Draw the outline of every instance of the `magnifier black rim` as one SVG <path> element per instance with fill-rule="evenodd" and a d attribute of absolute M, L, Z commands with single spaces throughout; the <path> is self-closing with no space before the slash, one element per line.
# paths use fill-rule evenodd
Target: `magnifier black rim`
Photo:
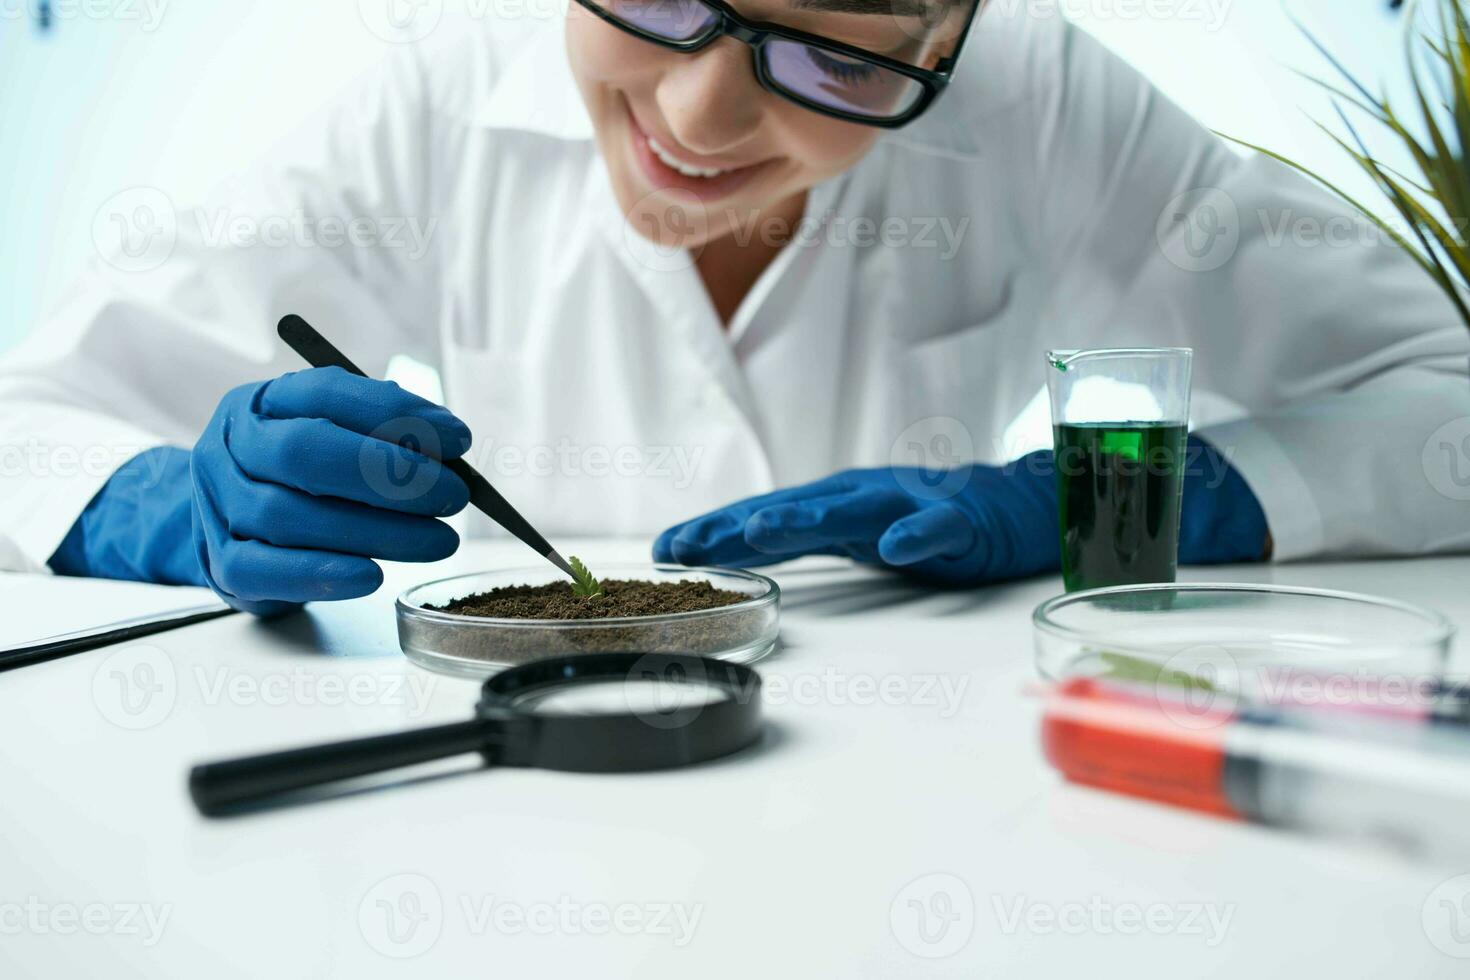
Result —
<path fill-rule="evenodd" d="M 488 764 L 522 766 L 565 771 L 596 772 L 646 771 L 677 767 L 715 759 L 741 750 L 761 739 L 761 676 L 748 666 L 689 654 L 610 653 L 575 655 L 538 661 L 512 668 L 485 680 L 478 709 L 483 718 L 497 718 L 503 735 L 483 750 Z M 637 667 L 660 668 L 683 665 L 706 688 L 724 695 L 708 703 L 653 716 L 634 711 L 590 714 L 539 712 L 520 706 L 527 694 L 588 682 L 626 680 Z"/>
<path fill-rule="evenodd" d="M 758 689 L 761 682 L 759 674 L 746 665 L 688 654 L 646 653 L 600 653 L 545 659 L 510 668 L 487 679 L 482 686 L 481 708 L 495 706 L 515 709 L 521 698 L 547 688 L 599 680 L 624 679 L 635 666 L 672 665 L 698 666 L 703 673 L 702 684 L 722 691 L 728 701 L 740 692 Z"/>

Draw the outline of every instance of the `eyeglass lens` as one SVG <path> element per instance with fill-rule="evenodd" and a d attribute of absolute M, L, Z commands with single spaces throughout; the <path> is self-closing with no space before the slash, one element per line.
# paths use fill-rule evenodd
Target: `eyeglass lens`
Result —
<path fill-rule="evenodd" d="M 894 118 L 908 111 L 925 93 L 920 81 L 890 69 L 815 46 L 774 37 L 762 47 L 763 68 L 772 84 L 797 99 L 846 113 L 874 119 Z M 600 6 L 621 21 L 646 34 L 681 43 L 696 40 L 712 29 L 719 16 L 698 0 L 595 0 Z"/>

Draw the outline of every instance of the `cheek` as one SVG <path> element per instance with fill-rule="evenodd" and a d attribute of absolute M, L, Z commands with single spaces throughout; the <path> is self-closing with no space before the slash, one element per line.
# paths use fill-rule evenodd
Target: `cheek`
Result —
<path fill-rule="evenodd" d="M 881 134 L 877 129 L 827 118 L 798 106 L 782 104 L 774 113 L 778 118 L 774 127 L 780 134 L 783 155 L 800 162 L 807 176 L 815 181 L 827 178 L 849 168 L 869 151 Z"/>
<path fill-rule="evenodd" d="M 574 4 L 569 11 L 566 26 L 567 47 L 574 74 L 585 89 L 596 85 L 613 85 L 621 87 L 648 73 L 648 67 L 663 53 L 653 45 L 612 27 Z"/>

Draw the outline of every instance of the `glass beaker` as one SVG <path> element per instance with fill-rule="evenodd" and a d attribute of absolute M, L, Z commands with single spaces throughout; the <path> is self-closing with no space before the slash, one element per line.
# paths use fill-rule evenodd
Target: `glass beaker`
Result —
<path fill-rule="evenodd" d="M 1192 350 L 1185 348 L 1139 348 L 1047 352 L 1048 375 L 1058 486 L 1062 570 L 1067 591 L 1133 584 L 1175 582 L 1177 569 L 1180 515 L 1190 405 Z"/>

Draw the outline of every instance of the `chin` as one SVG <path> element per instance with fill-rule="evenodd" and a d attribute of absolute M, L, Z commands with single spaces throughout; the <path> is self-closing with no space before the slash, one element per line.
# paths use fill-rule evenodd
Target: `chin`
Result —
<path fill-rule="evenodd" d="M 625 201 L 620 194 L 620 207 L 629 226 L 641 237 L 663 248 L 697 251 L 728 232 L 728 227 L 720 214 L 718 228 L 713 224 L 717 218 L 685 194 L 664 192 L 639 193 L 635 191 L 633 201 Z"/>
<path fill-rule="evenodd" d="M 723 202 L 707 205 L 697 194 L 681 189 L 660 189 L 649 187 L 627 168 L 609 166 L 609 177 L 618 206 L 627 223 L 638 236 L 664 248 L 680 248 L 696 250 L 730 231 L 725 212 L 728 207 L 738 211 L 746 205 Z"/>

